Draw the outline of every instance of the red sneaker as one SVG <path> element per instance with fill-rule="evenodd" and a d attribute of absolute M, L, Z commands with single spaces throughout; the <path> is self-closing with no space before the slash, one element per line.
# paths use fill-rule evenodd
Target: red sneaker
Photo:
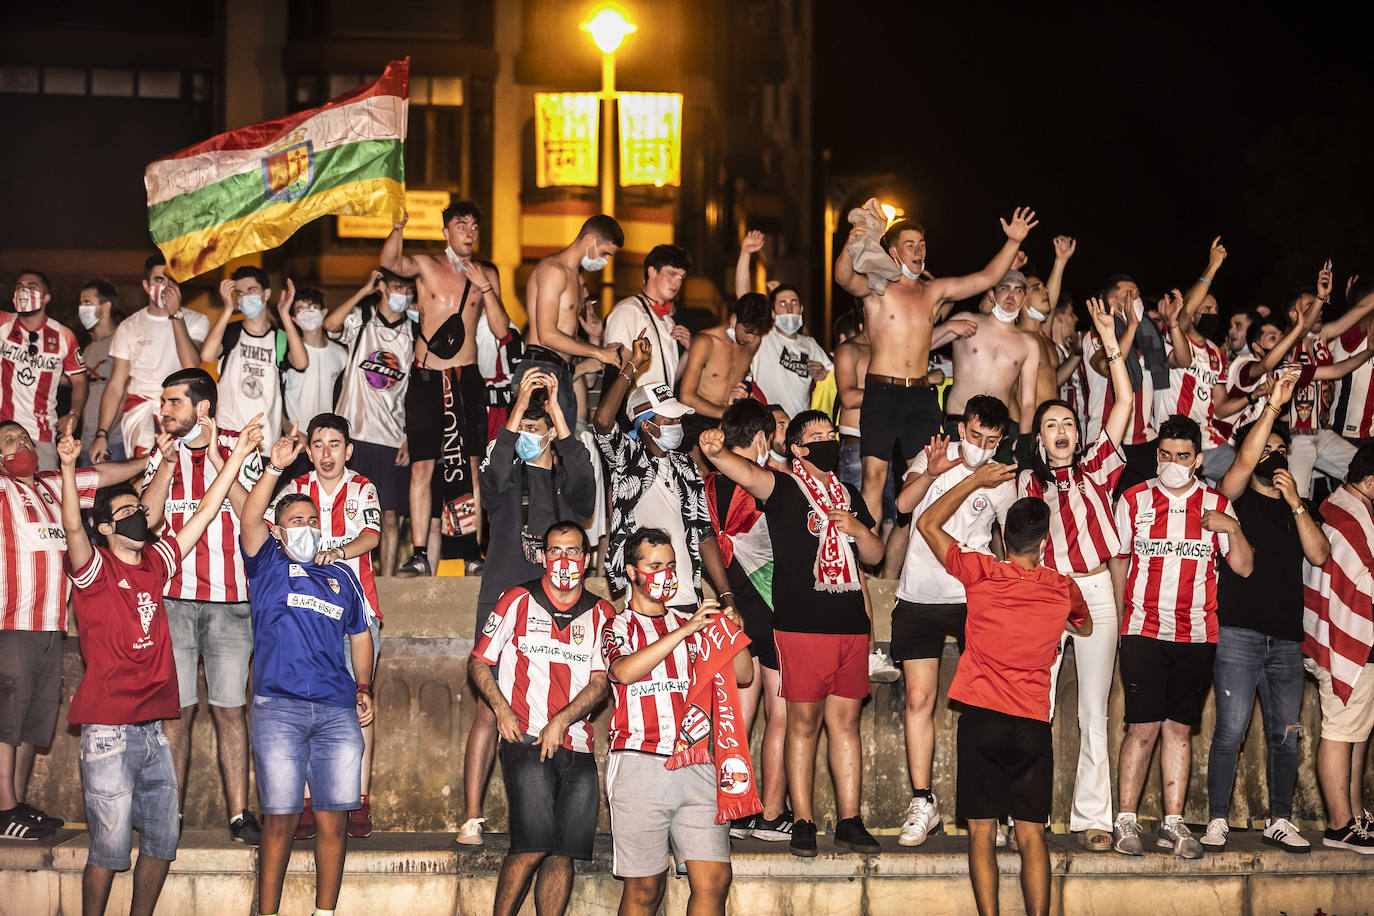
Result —
<path fill-rule="evenodd" d="M 311 801 L 308 797 L 304 802 L 304 808 L 294 835 L 294 840 L 304 840 L 316 838 L 317 833 L 317 827 L 312 808 Z"/>
<path fill-rule="evenodd" d="M 361 807 L 349 813 L 347 825 L 347 833 L 350 838 L 364 838 L 370 836 L 373 831 L 373 825 L 370 814 L 370 803 L 369 796 L 363 795 L 361 801 Z"/>

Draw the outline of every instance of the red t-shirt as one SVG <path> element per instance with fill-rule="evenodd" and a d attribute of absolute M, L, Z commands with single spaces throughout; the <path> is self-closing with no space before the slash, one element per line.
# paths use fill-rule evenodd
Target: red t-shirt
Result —
<path fill-rule="evenodd" d="M 957 542 L 951 545 L 945 559 L 946 570 L 964 584 L 967 598 L 966 644 L 948 694 L 950 699 L 997 712 L 1048 722 L 1050 718 L 1050 672 L 1067 620 L 1080 626 L 1090 615 L 1079 589 L 1071 578 L 1041 565 L 1027 571 L 1011 560 L 998 562 L 993 556 L 968 549 Z"/>
<path fill-rule="evenodd" d="M 67 569 L 75 585 L 73 604 L 86 672 L 71 702 L 68 718 L 72 724 L 124 725 L 156 719 L 176 718 L 180 715 L 178 683 L 162 595 L 168 579 L 178 570 L 182 557 L 175 536 L 169 534 L 144 548 L 138 566 L 125 565 L 106 548 L 96 548 L 87 564 L 79 570 Z"/>

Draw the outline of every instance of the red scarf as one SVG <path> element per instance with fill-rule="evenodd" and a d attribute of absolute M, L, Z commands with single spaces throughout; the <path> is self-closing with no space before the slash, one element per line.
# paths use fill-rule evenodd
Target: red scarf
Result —
<path fill-rule="evenodd" d="M 735 655 L 749 644 L 749 638 L 722 614 L 698 634 L 698 650 L 691 666 L 686 709 L 681 721 L 673 755 L 664 764 L 669 770 L 693 764 L 713 764 L 717 777 L 717 825 L 762 811 L 750 759 L 746 724 L 740 722 L 738 688 L 732 671 L 727 673 Z"/>
<path fill-rule="evenodd" d="M 808 527 L 813 527 L 818 518 L 820 529 L 811 531 L 820 538 L 813 569 L 817 590 L 829 592 L 846 592 L 861 588 L 858 564 L 848 539 L 827 516 L 829 509 L 849 509 L 849 495 L 837 475 L 831 473 L 825 482 L 819 481 L 810 475 L 799 460 L 794 459 L 791 464 L 793 474 L 811 506 L 813 518 L 808 520 Z"/>

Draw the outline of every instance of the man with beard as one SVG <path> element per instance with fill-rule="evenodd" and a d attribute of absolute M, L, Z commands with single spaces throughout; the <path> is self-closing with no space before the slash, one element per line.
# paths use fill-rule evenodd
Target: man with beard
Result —
<path fill-rule="evenodd" d="M 15 420 L 37 433 L 35 444 L 39 454 L 39 468 L 53 471 L 57 466 L 56 441 L 63 435 L 72 435 L 85 408 L 89 384 L 83 356 L 72 331 L 49 316 L 46 310 L 52 298 L 46 274 L 36 270 L 23 270 L 18 277 L 13 298 L 16 314 L 0 314 L 0 417 Z M 61 419 L 57 415 L 57 394 L 63 377 L 71 383 L 71 408 Z"/>
<path fill-rule="evenodd" d="M 681 376 L 680 399 L 700 416 L 718 419 L 733 402 L 753 396 L 752 386 L 747 380 L 751 361 L 763 337 L 771 328 L 771 311 L 765 296 L 755 293 L 748 293 L 736 300 L 727 323 L 706 330 L 693 338 Z"/>
<path fill-rule="evenodd" d="M 1027 283 L 1024 277 L 1018 270 L 1009 270 L 993 290 L 993 306 L 990 313 L 971 316 L 978 329 L 971 337 L 956 339 L 953 347 L 955 367 L 953 383 L 945 398 L 946 431 L 953 433 L 963 416 L 965 404 L 975 395 L 989 395 L 1007 404 L 1012 421 L 1019 423 L 1022 432 L 1028 432 L 1036 404 L 1036 382 L 1040 359 L 1040 348 L 1036 337 L 1017 328 L 1016 323 L 1026 300 Z"/>

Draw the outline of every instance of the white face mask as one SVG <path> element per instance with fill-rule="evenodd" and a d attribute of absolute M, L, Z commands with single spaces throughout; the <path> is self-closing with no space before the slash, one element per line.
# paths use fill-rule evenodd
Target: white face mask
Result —
<path fill-rule="evenodd" d="M 296 322 L 302 331 L 312 332 L 322 327 L 323 319 L 323 314 L 321 310 L 317 308 L 306 308 L 297 313 L 295 317 Z"/>
<path fill-rule="evenodd" d="M 319 551 L 322 536 L 319 529 L 311 526 L 298 526 L 300 527 L 282 528 L 285 547 L 288 553 L 299 562 L 311 562 Z"/>
<path fill-rule="evenodd" d="M 904 264 L 900 264 L 900 268 L 902 276 L 909 280 L 917 280 L 920 276 L 920 270 L 914 272 Z M 921 264 L 921 270 L 925 266 L 923 261 Z"/>
<path fill-rule="evenodd" d="M 1164 487 L 1172 489 L 1181 489 L 1187 486 L 1193 478 L 1193 471 L 1190 467 L 1174 462 L 1167 462 L 1158 467 L 1158 479 Z"/>
<path fill-rule="evenodd" d="M 735 329 L 732 325 L 731 327 L 727 328 L 727 335 L 732 343 L 738 343 L 736 335 Z"/>
<path fill-rule="evenodd" d="M 252 319 L 258 317 L 263 311 L 265 307 L 261 296 L 256 294 L 241 296 L 238 302 L 238 306 L 245 318 Z"/>
<path fill-rule="evenodd" d="M 803 317 L 799 314 L 788 313 L 775 316 L 775 325 L 779 331 L 785 334 L 790 335 L 797 333 L 801 328 L 803 324 Z"/>
<path fill-rule="evenodd" d="M 388 304 L 392 311 L 399 314 L 406 312 L 409 308 L 412 298 L 408 293 L 388 293 Z"/>
<path fill-rule="evenodd" d="M 787 463 L 788 459 L 783 455 L 770 448 L 768 455 L 769 459 L 776 463 L 783 464 Z"/>
<path fill-rule="evenodd" d="M 665 452 L 670 452 L 676 449 L 682 443 L 685 431 L 680 423 L 674 425 L 662 426 L 658 435 L 653 435 L 652 438 L 655 445 Z"/>
<path fill-rule="evenodd" d="M 83 327 L 89 330 L 95 327 L 99 322 L 98 307 L 89 305 L 78 305 L 78 318 Z"/>
<path fill-rule="evenodd" d="M 1043 322 L 1047 320 L 1048 316 L 1047 314 L 1040 312 L 1032 307 L 1027 306 L 1026 309 L 1027 314 L 1036 322 Z"/>
<path fill-rule="evenodd" d="M 1132 301 L 1132 307 L 1137 321 L 1143 320 L 1144 316 L 1144 305 L 1142 299 L 1137 298 Z"/>
<path fill-rule="evenodd" d="M 972 468 L 976 468 L 984 464 L 994 456 L 996 450 L 975 446 L 966 440 L 959 442 L 960 453 L 965 464 Z"/>
<path fill-rule="evenodd" d="M 1009 311 L 1004 309 L 998 304 L 993 305 L 992 314 L 996 319 L 1005 323 L 1014 323 L 1019 315 L 1019 311 Z"/>
<path fill-rule="evenodd" d="M 584 254 L 581 260 L 581 266 L 584 271 L 591 272 L 598 272 L 605 268 L 608 262 L 607 257 L 594 257 Z"/>

